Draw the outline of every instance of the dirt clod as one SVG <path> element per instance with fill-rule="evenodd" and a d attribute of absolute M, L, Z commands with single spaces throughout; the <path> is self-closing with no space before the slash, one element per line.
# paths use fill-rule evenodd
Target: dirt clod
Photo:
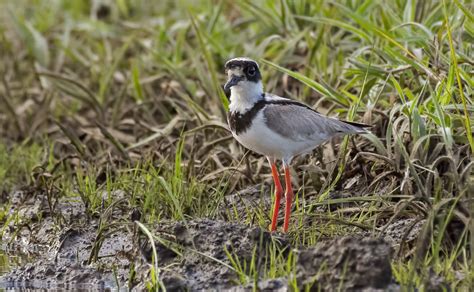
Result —
<path fill-rule="evenodd" d="M 390 283 L 392 278 L 390 261 L 391 257 L 391 247 L 382 239 L 347 237 L 337 239 L 320 243 L 314 247 L 298 252 L 297 269 L 297 279 L 300 286 L 307 286 L 317 292 L 319 288 L 328 291 L 337 290 L 341 286 L 344 290 L 381 289 L 386 288 Z"/>
<path fill-rule="evenodd" d="M 165 285 L 175 289 L 190 290 L 213 289 L 228 289 L 236 285 L 238 278 L 236 273 L 229 267 L 230 263 L 228 254 L 236 257 L 242 262 L 250 262 L 253 256 L 263 257 L 260 262 L 265 263 L 266 248 L 276 239 L 270 233 L 257 227 L 250 227 L 245 225 L 206 219 L 182 223 L 173 223 L 161 225 L 160 230 L 170 230 L 182 248 L 182 258 L 179 263 L 163 273 Z M 284 239 L 280 239 L 277 244 L 283 247 L 288 245 Z M 167 251 L 158 249 L 158 256 Z"/>

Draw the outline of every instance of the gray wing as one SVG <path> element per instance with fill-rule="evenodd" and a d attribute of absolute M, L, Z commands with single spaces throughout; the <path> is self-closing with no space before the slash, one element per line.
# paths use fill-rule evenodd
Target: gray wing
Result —
<path fill-rule="evenodd" d="M 267 126 L 277 133 L 287 138 L 297 141 L 317 141 L 326 140 L 334 136 L 357 133 L 364 133 L 367 131 L 362 127 L 354 125 L 332 118 L 326 117 L 302 105 L 292 104 L 268 104 L 264 109 L 264 116 Z"/>

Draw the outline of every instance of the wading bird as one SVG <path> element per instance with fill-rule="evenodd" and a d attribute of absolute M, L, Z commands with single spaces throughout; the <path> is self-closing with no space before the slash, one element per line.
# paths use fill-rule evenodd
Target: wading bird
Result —
<path fill-rule="evenodd" d="M 228 116 L 228 124 L 235 139 L 245 147 L 260 154 L 265 155 L 270 165 L 275 187 L 275 199 L 270 231 L 276 230 L 280 202 L 283 191 L 276 165 L 276 160 L 282 160 L 286 188 L 285 193 L 286 200 L 283 232 L 288 231 L 293 195 L 289 165 L 295 156 L 309 152 L 325 141 L 333 137 L 349 134 L 367 133 L 366 125 L 343 121 L 321 115 L 310 107 L 300 102 L 264 92 L 261 75 L 257 62 L 248 58 L 235 58 L 226 62 L 225 67 L 228 78 L 223 90 L 230 93 L 230 102 Z"/>

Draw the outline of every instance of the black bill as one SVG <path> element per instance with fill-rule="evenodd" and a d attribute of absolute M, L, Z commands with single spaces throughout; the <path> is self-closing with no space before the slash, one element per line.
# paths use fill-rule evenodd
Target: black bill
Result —
<path fill-rule="evenodd" d="M 237 85 L 243 78 L 243 76 L 238 76 L 232 75 L 231 77 L 224 86 L 224 90 L 226 91 L 230 90 L 231 87 Z"/>

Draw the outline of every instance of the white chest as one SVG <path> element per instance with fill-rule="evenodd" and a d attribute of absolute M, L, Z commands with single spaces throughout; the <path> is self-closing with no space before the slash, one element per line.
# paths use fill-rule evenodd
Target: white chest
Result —
<path fill-rule="evenodd" d="M 298 154 L 305 152 L 309 148 L 313 148 L 308 143 L 295 141 L 284 137 L 270 129 L 265 122 L 263 111 L 260 111 L 253 119 L 250 126 L 244 131 L 238 134 L 234 132 L 232 133 L 236 140 L 245 147 L 253 151 L 266 156 L 277 159 L 284 159 L 288 161 L 289 159 Z"/>

